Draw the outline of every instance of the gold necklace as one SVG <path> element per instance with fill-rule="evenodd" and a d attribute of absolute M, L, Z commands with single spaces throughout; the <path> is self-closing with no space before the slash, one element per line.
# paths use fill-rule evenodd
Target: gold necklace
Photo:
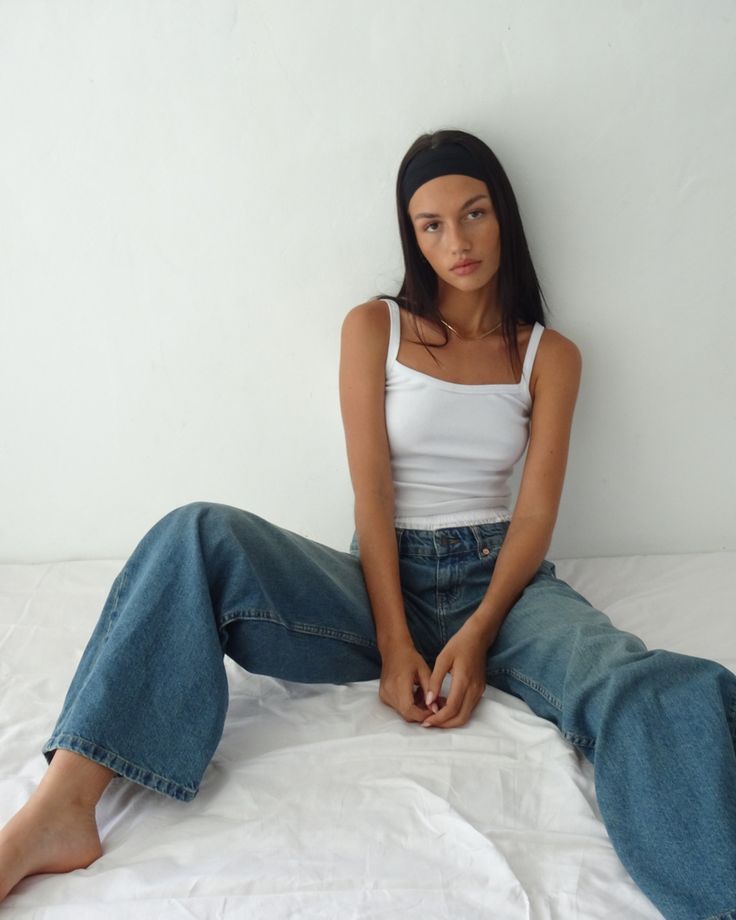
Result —
<path fill-rule="evenodd" d="M 468 337 L 460 335 L 450 324 L 441 319 L 441 322 L 456 335 L 460 339 L 469 341 L 482 339 L 493 332 L 497 329 L 502 325 L 503 320 L 499 322 L 496 326 L 479 336 L 472 337 Z"/>

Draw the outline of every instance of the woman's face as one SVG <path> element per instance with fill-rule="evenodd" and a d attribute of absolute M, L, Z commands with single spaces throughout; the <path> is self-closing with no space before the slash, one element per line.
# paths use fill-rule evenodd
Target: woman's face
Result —
<path fill-rule="evenodd" d="M 408 207 L 409 215 L 420 250 L 436 273 L 440 282 L 461 290 L 477 290 L 488 284 L 497 274 L 500 262 L 500 229 L 485 181 L 468 176 L 451 174 L 437 177 L 421 185 L 411 197 Z M 459 262 L 467 259 L 476 263 L 472 270 L 463 272 L 452 268 Z"/>

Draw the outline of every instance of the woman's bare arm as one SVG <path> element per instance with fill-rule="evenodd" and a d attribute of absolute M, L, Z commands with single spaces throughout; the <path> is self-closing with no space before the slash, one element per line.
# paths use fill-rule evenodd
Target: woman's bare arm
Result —
<path fill-rule="evenodd" d="M 506 615 L 535 574 L 549 548 L 556 520 L 564 482 L 574 410 L 579 389 L 582 365 L 581 353 L 574 343 L 553 330 L 545 330 L 536 357 L 532 382 L 533 402 L 530 424 L 530 438 L 520 487 L 511 522 L 496 562 L 489 587 L 473 618 L 483 625 L 487 637 L 491 642 Z"/>
<path fill-rule="evenodd" d="M 355 521 L 363 573 L 371 605 L 382 662 L 379 696 L 382 702 L 394 709 L 408 722 L 420 722 L 439 707 L 435 701 L 430 709 L 424 702 L 431 672 L 426 662 L 415 647 L 407 623 L 400 580 L 399 562 L 394 523 L 394 496 L 389 444 L 385 423 L 385 361 L 390 331 L 390 320 L 385 302 L 372 301 L 354 308 L 347 314 L 342 326 L 340 370 L 340 399 L 351 478 L 355 495 Z"/>
<path fill-rule="evenodd" d="M 430 703 L 439 691 L 446 674 L 451 671 L 453 677 L 451 691 L 446 705 L 422 724 L 432 727 L 450 728 L 465 724 L 485 689 L 486 650 L 492 645 L 506 615 L 535 574 L 549 546 L 562 492 L 574 408 L 578 392 L 581 370 L 580 352 L 573 343 L 557 333 L 547 330 L 543 335 L 535 362 L 530 389 L 533 395 L 529 445 L 518 497 L 510 525 L 495 563 L 489 586 L 479 606 L 447 643 L 436 660 L 430 680 L 428 698 Z"/>

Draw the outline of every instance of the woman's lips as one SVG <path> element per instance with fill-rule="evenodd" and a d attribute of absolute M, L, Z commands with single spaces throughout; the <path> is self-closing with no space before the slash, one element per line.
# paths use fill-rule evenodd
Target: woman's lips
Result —
<path fill-rule="evenodd" d="M 470 274 L 477 268 L 480 263 L 479 261 L 477 261 L 464 264 L 459 266 L 452 269 L 451 270 L 456 273 L 462 275 Z"/>

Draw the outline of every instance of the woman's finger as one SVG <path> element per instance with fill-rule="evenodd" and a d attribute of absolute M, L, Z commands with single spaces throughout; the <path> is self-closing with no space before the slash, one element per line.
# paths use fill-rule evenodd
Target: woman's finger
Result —
<path fill-rule="evenodd" d="M 435 701 L 428 707 L 426 703 L 426 693 L 422 686 L 415 687 L 414 696 L 414 704 L 424 711 L 425 717 L 429 711 L 433 712 L 437 712 L 439 707 Z"/>
<path fill-rule="evenodd" d="M 472 713 L 480 700 L 482 693 L 478 694 L 473 694 L 469 688 L 464 698 L 462 706 L 458 714 L 446 721 L 437 724 L 433 727 L 446 728 L 452 728 L 462 726 L 468 722 Z"/>
<path fill-rule="evenodd" d="M 402 687 L 399 711 L 406 721 L 411 722 L 421 722 L 431 713 L 430 709 L 426 705 L 424 699 L 424 692 L 421 686 L 416 687 L 413 677 L 407 687 Z"/>
<path fill-rule="evenodd" d="M 423 724 L 431 726 L 436 725 L 442 725 L 459 714 L 464 701 L 468 685 L 460 676 L 454 675 L 452 680 L 450 692 L 446 705 L 438 712 L 429 717 Z"/>
<path fill-rule="evenodd" d="M 442 729 L 446 729 L 458 727 L 467 724 L 470 716 L 462 713 L 447 722 L 429 726 L 430 727 L 434 727 Z"/>
<path fill-rule="evenodd" d="M 451 666 L 451 661 L 449 661 L 446 655 L 440 654 L 435 661 L 434 668 L 431 673 L 426 691 L 431 694 L 430 703 L 436 702 L 443 684 L 445 678 Z"/>
<path fill-rule="evenodd" d="M 431 712 L 426 708 L 421 708 L 413 705 L 408 711 L 402 714 L 405 720 L 405 721 L 413 723 L 423 723 Z"/>
<path fill-rule="evenodd" d="M 431 704 L 427 707 L 427 695 L 429 692 L 432 672 L 426 662 L 422 661 L 422 666 L 418 666 L 416 676 L 420 686 L 418 690 L 420 698 L 417 704 L 429 709 L 433 712 L 437 712 L 439 708 L 438 704 L 436 700 L 432 700 Z"/>

